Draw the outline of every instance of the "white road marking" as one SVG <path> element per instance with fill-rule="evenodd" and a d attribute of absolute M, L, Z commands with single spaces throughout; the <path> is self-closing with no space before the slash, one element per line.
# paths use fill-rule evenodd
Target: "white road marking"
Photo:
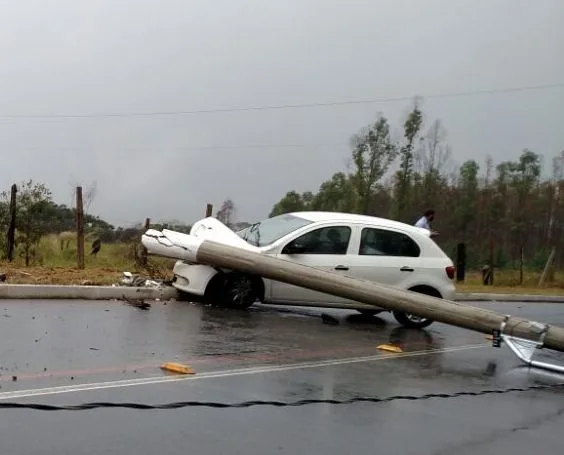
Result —
<path fill-rule="evenodd" d="M 60 386 L 37 389 L 20 390 L 0 393 L 0 400 L 67 393 L 126 387 L 158 384 L 165 383 L 190 381 L 246 375 L 260 374 L 301 369 L 334 366 L 357 363 L 379 361 L 400 358 L 440 354 L 440 353 L 461 351 L 486 347 L 490 344 L 476 344 L 425 351 L 420 351 L 347 358 L 279 365 L 269 365 L 254 367 L 206 372 L 200 374 L 185 376 L 161 376 L 133 379 L 93 383 L 87 383 L 69 386 Z"/>

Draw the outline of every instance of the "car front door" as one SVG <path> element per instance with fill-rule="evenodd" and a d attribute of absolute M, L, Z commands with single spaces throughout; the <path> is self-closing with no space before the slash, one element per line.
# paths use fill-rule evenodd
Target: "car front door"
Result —
<path fill-rule="evenodd" d="M 414 281 L 414 277 L 420 273 L 421 260 L 419 246 L 412 238 L 403 232 L 381 227 L 363 225 L 360 232 L 360 240 L 354 261 L 350 264 L 350 276 L 404 289 L 409 287 L 409 282 Z"/>
<path fill-rule="evenodd" d="M 276 255 L 280 259 L 337 273 L 348 274 L 351 262 L 351 254 L 357 254 L 351 250 L 354 226 L 346 223 L 331 225 L 315 228 L 286 243 L 282 248 L 280 253 Z M 271 281 L 271 303 L 344 303 L 349 301 L 343 298 L 327 294 L 301 287 L 277 281 Z"/>

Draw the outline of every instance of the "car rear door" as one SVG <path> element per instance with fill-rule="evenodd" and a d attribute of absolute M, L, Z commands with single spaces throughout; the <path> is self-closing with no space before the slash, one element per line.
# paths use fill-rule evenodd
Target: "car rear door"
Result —
<path fill-rule="evenodd" d="M 349 271 L 350 276 L 404 289 L 408 288 L 411 282 L 415 282 L 418 275 L 422 273 L 421 266 L 420 247 L 409 235 L 398 230 L 372 225 L 361 225 L 359 234 L 360 241 Z"/>
<path fill-rule="evenodd" d="M 341 222 L 314 227 L 295 238 L 288 241 L 282 248 L 280 253 L 276 255 L 280 259 L 305 265 L 328 271 L 344 274 L 348 274 L 351 267 L 352 255 L 356 255 L 358 243 L 353 241 L 355 237 L 355 224 Z M 347 299 L 276 281 L 271 281 L 271 303 L 351 303 Z M 291 249 L 297 245 L 300 249 L 300 253 L 292 253 Z"/>

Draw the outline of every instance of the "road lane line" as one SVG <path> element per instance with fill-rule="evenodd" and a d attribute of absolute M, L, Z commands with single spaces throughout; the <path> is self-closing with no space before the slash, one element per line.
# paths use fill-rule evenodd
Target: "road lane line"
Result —
<path fill-rule="evenodd" d="M 276 361 L 281 362 L 293 360 L 295 362 L 304 358 L 321 357 L 332 357 L 338 354 L 345 356 L 361 356 L 369 350 L 369 345 L 358 346 L 311 350 L 303 351 L 293 349 L 281 351 L 273 351 L 266 353 L 258 351 L 249 353 L 245 352 L 220 354 L 178 359 L 176 360 L 184 364 L 199 365 L 212 363 L 217 364 L 224 362 L 255 361 L 259 362 Z M 73 376 L 75 377 L 82 376 L 98 375 L 106 373 L 130 372 L 136 370 L 156 370 L 164 361 L 159 362 L 139 364 L 131 364 L 108 366 L 96 368 L 87 368 L 71 370 L 52 370 L 35 373 L 21 373 L 16 371 L 11 374 L 18 377 L 18 381 L 44 379 Z M 429 346 L 427 342 L 408 342 L 409 347 Z M 0 376 L 0 382 L 12 382 L 11 376 Z M 375 352 L 372 346 L 369 352 Z"/>
<path fill-rule="evenodd" d="M 401 358 L 414 357 L 483 348 L 491 345 L 482 343 L 483 344 L 469 345 L 432 350 L 426 350 L 403 353 L 366 356 L 298 363 L 277 365 L 268 365 L 253 367 L 206 372 L 192 376 L 160 376 L 104 382 L 88 383 L 66 386 L 58 386 L 47 388 L 20 390 L 0 393 L 0 400 L 48 395 L 55 395 L 65 393 L 91 391 L 105 389 L 159 384 L 166 383 L 191 381 L 238 376 L 244 375 L 261 374 L 310 368 L 318 368 L 331 366 L 387 360 Z"/>

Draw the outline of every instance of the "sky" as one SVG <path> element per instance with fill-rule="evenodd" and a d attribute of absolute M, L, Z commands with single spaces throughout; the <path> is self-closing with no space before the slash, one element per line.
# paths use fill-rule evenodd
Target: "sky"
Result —
<path fill-rule="evenodd" d="M 457 96 L 453 94 L 557 84 L 564 84 L 564 2 L 560 0 L 211 0 L 21 0 L 17 2 L 0 0 L 0 145 L 2 152 L 0 179 L 4 188 L 28 178 L 49 185 L 57 202 L 72 205 L 73 186 L 97 187 L 89 211 L 117 225 L 132 225 L 145 219 L 194 221 L 203 217 L 208 201 L 218 208 L 227 197 L 235 202 L 238 221 L 256 221 L 267 216 L 273 206 L 288 190 L 314 191 L 335 172 L 345 170 L 350 153 L 349 139 L 362 127 L 373 122 L 379 113 L 385 115 L 398 133 L 413 96 L 422 96 L 427 127 L 438 117 L 446 128 L 455 163 L 475 158 L 481 164 L 489 154 L 497 162 L 516 159 L 524 147 L 543 155 L 546 163 L 564 149 L 564 86 Z M 244 110 L 240 108 L 305 105 L 310 107 Z M 373 102 L 311 106 L 361 100 Z"/>

